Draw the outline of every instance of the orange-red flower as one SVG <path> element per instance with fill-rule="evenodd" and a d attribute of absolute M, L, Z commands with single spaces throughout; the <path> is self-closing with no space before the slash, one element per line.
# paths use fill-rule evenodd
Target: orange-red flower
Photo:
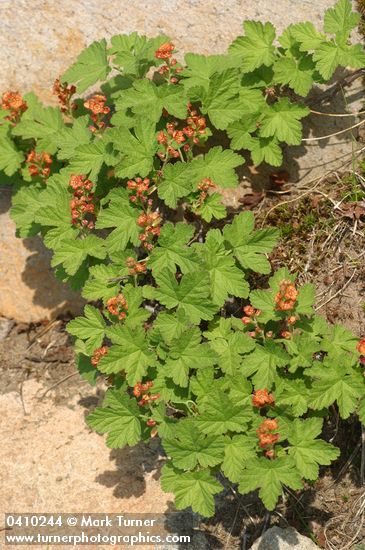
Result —
<path fill-rule="evenodd" d="M 288 311 L 294 308 L 296 300 L 297 300 L 298 292 L 294 284 L 289 280 L 283 280 L 280 284 L 279 291 L 275 297 L 276 309 L 280 311 Z"/>
<path fill-rule="evenodd" d="M 138 199 L 143 203 L 147 202 L 149 197 L 147 197 L 151 183 L 149 178 L 143 178 L 138 177 L 133 180 L 129 180 L 127 183 L 127 188 L 132 191 L 133 194 L 129 197 L 131 202 L 136 203 Z"/>
<path fill-rule="evenodd" d="M 243 316 L 241 319 L 241 320 L 243 323 L 243 324 L 247 325 L 252 323 L 253 322 L 251 318 L 252 317 Z"/>
<path fill-rule="evenodd" d="M 11 91 L 7 91 L 2 94 L 1 107 L 4 110 L 10 111 L 10 114 L 5 118 L 15 123 L 18 121 L 21 115 L 27 108 L 27 103 L 23 99 L 21 95 L 17 92 Z"/>
<path fill-rule="evenodd" d="M 365 355 L 365 337 L 363 337 L 358 343 L 356 347 L 356 348 L 359 352 L 361 355 Z"/>
<path fill-rule="evenodd" d="M 49 178 L 50 172 L 50 166 L 52 163 L 52 157 L 46 152 L 37 153 L 33 149 L 27 156 L 25 161 L 28 165 L 28 169 L 29 173 L 32 177 L 39 175 L 45 179 Z"/>
<path fill-rule="evenodd" d="M 77 88 L 73 85 L 69 86 L 67 83 L 61 84 L 60 79 L 56 79 L 53 85 L 53 95 L 57 95 L 60 105 L 61 112 L 66 113 L 72 110 L 76 110 L 78 106 L 74 103 L 70 103 L 71 96 L 75 94 Z"/>
<path fill-rule="evenodd" d="M 107 346 L 103 346 L 94 350 L 93 355 L 91 359 L 91 364 L 96 368 L 100 361 L 103 356 L 107 355 L 109 349 Z"/>
<path fill-rule="evenodd" d="M 262 423 L 257 430 L 257 432 L 259 439 L 259 447 L 263 448 L 274 445 L 280 438 L 280 434 L 271 432 L 278 430 L 278 423 L 276 419 L 265 419 Z"/>
<path fill-rule="evenodd" d="M 158 59 L 170 59 L 175 49 L 175 46 L 170 42 L 166 43 L 164 43 L 157 49 L 155 53 L 155 57 Z"/>
<path fill-rule="evenodd" d="M 249 317 L 253 316 L 255 313 L 255 309 L 250 305 L 248 305 L 243 308 L 244 313 Z"/>
<path fill-rule="evenodd" d="M 136 275 L 144 273 L 146 273 L 147 269 L 147 265 L 145 261 L 141 261 L 137 262 L 134 258 L 130 257 L 128 257 L 126 262 L 128 267 L 129 267 L 129 271 L 130 275 Z"/>
<path fill-rule="evenodd" d="M 105 124 L 102 120 L 101 121 L 102 117 L 110 112 L 110 108 L 104 104 L 107 100 L 106 96 L 97 94 L 84 102 L 84 107 L 92 112 L 90 116 L 93 121 L 96 125 L 96 127 L 90 127 L 90 130 L 94 132 L 99 128 L 104 128 Z"/>
<path fill-rule="evenodd" d="M 145 230 L 139 235 L 139 239 L 143 245 L 146 250 L 152 250 L 153 247 L 152 240 L 155 236 L 159 236 L 161 230 L 160 225 L 162 220 L 159 212 L 155 211 L 156 212 L 144 213 L 139 216 L 137 220 L 137 225 Z"/>
<path fill-rule="evenodd" d="M 133 388 L 133 395 L 136 397 L 141 397 L 140 401 L 138 401 L 138 406 L 143 406 L 148 405 L 151 401 L 155 401 L 160 398 L 160 393 L 151 394 L 149 390 L 153 387 L 153 381 L 148 381 L 145 383 L 137 382 Z"/>
<path fill-rule="evenodd" d="M 264 433 L 259 435 L 259 446 L 262 448 L 273 445 L 279 440 L 279 434 Z"/>
<path fill-rule="evenodd" d="M 278 423 L 276 419 L 270 419 L 272 418 L 268 419 L 265 419 L 262 423 L 258 429 L 258 432 L 261 433 L 265 433 L 269 431 L 276 430 L 278 429 Z"/>
<path fill-rule="evenodd" d="M 253 395 L 252 398 L 252 403 L 254 407 L 262 408 L 268 405 L 273 405 L 274 403 L 274 396 L 271 394 L 269 394 L 267 389 L 262 389 L 264 390 L 256 390 Z"/>
<path fill-rule="evenodd" d="M 107 302 L 107 308 L 109 312 L 113 315 L 117 316 L 119 320 L 125 319 L 128 309 L 128 304 L 123 294 L 119 293 L 117 296 L 110 298 Z"/>
<path fill-rule="evenodd" d="M 95 209 L 94 200 L 94 194 L 92 191 L 94 185 L 93 182 L 87 179 L 85 175 L 71 175 L 69 183 L 73 190 L 73 198 L 70 202 L 71 214 L 71 221 L 72 225 L 82 228 L 93 229 L 95 224 L 93 220 L 90 220 L 89 216 L 94 213 Z"/>

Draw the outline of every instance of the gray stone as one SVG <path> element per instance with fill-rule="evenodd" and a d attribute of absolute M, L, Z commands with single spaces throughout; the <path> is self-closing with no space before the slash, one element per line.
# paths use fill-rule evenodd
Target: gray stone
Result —
<path fill-rule="evenodd" d="M 317 550 L 320 548 L 310 539 L 302 535 L 295 529 L 291 527 L 283 529 L 276 526 L 269 529 L 252 545 L 251 550 Z"/>

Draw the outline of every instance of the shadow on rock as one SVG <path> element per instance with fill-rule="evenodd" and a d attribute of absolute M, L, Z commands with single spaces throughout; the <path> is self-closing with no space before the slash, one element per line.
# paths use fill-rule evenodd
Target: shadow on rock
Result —
<path fill-rule="evenodd" d="M 110 461 L 115 463 L 115 469 L 104 472 L 97 477 L 96 481 L 105 487 L 112 488 L 114 487 L 113 494 L 116 498 L 122 498 L 141 497 L 145 492 L 146 488 L 145 473 L 155 472 L 154 478 L 158 478 L 160 469 L 164 463 L 163 452 L 158 439 L 153 439 L 148 444 L 140 443 L 134 447 L 128 447 L 121 449 L 113 449 L 110 454 Z"/>
<path fill-rule="evenodd" d="M 51 310 L 53 318 L 67 312 L 74 314 L 81 313 L 85 302 L 76 292 L 72 292 L 65 283 L 63 283 L 56 279 L 54 272 L 50 264 L 52 256 L 51 251 L 46 249 L 39 237 L 31 237 L 23 239 L 23 244 L 30 253 L 27 257 L 25 262 L 24 269 L 21 276 L 24 283 L 30 288 L 34 290 L 33 303 L 38 306 Z"/>

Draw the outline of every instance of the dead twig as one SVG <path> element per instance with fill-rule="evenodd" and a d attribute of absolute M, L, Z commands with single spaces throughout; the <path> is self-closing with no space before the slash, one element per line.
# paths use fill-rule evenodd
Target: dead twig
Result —
<path fill-rule="evenodd" d="M 47 325 L 42 331 L 33 338 L 26 349 L 27 352 L 42 336 L 43 336 L 54 326 L 59 323 L 60 325 L 61 321 L 56 319 L 47 324 Z"/>
<path fill-rule="evenodd" d="M 326 305 L 330 302 L 346 289 L 349 285 L 354 277 L 357 271 L 357 269 L 355 269 L 347 282 L 332 296 L 322 304 L 318 305 L 315 309 L 317 311 Z"/>
<path fill-rule="evenodd" d="M 229 548 L 229 541 L 230 541 L 233 530 L 236 523 L 237 518 L 240 507 L 240 504 L 238 503 L 232 525 L 225 544 L 224 549 L 225 550 L 228 548 Z"/>
<path fill-rule="evenodd" d="M 19 394 L 23 410 L 24 414 L 24 416 L 27 416 L 28 414 L 25 407 L 23 393 L 23 391 L 24 377 L 20 384 L 19 390 Z"/>
<path fill-rule="evenodd" d="M 57 387 L 69 379 L 79 374 L 77 370 L 76 372 L 70 374 L 65 377 L 50 387 L 43 393 L 39 399 L 40 402 L 52 389 L 53 389 Z"/>

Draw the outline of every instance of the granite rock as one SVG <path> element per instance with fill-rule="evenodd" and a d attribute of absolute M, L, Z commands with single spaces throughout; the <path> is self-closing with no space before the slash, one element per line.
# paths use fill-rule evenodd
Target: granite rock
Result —
<path fill-rule="evenodd" d="M 309 20 L 319 27 L 325 10 L 334 4 L 334 0 L 277 0 L 273 4 L 263 0 L 172 0 L 142 0 L 134 3 L 127 0 L 31 0 L 0 0 L 0 90 L 11 89 L 23 92 L 33 90 L 46 102 L 54 102 L 51 93 L 52 83 L 75 59 L 80 51 L 94 40 L 120 33 L 128 33 L 136 30 L 149 36 L 164 32 L 172 37 L 181 54 L 191 51 L 206 54 L 224 52 L 231 41 L 242 32 L 242 21 L 246 19 L 270 20 L 281 32 L 288 24 Z M 26 321 L 34 321 L 53 316 L 68 309 L 73 313 L 78 312 L 81 306 L 80 300 L 62 285 L 56 283 L 49 265 L 49 254 L 38 239 L 16 240 L 14 226 L 8 215 L 9 194 L 5 189 L 0 196 L 0 315 Z M 353 150 L 353 135 L 347 133 L 317 142 L 310 142 L 296 147 L 286 148 L 283 168 L 289 172 L 289 182 L 310 181 L 328 172 L 341 169 L 351 161 Z M 257 170 L 248 164 L 240 171 L 241 185 L 235 190 L 224 194 L 225 204 L 240 207 L 239 199 L 253 188 L 258 191 L 267 185 L 272 168 L 264 167 Z M 332 118 L 313 115 L 305 127 L 305 137 L 331 134 L 352 124 L 356 118 Z M 363 97 L 363 84 L 356 81 L 352 87 L 346 90 L 346 101 L 339 93 L 330 106 L 320 105 L 323 110 L 343 112 L 346 106 L 355 111 L 360 108 Z M 318 107 L 318 99 L 323 90 L 316 90 L 309 104 Z"/>
<path fill-rule="evenodd" d="M 291 527 L 283 529 L 276 526 L 269 529 L 252 545 L 251 550 L 317 550 L 320 548 L 310 539 L 302 535 L 295 529 Z"/>

